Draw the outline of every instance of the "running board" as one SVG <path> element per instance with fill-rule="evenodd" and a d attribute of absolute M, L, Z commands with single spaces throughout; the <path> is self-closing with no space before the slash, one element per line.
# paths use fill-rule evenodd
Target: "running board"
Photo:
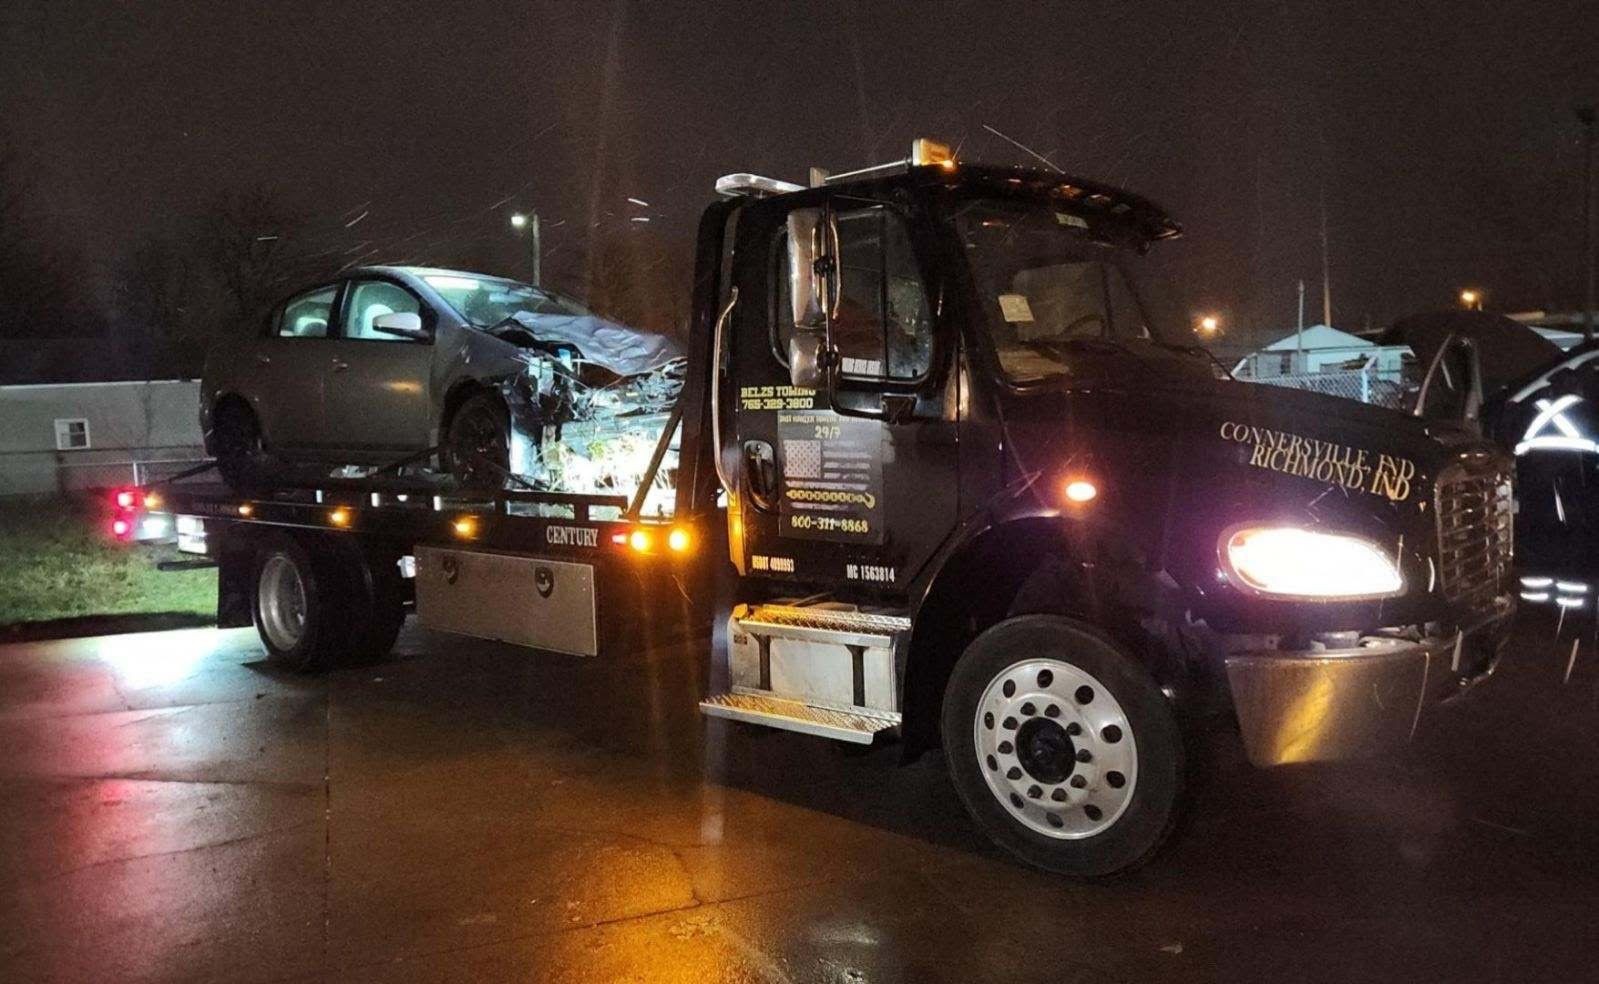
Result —
<path fill-rule="evenodd" d="M 710 697 L 699 706 L 704 714 L 868 745 L 878 733 L 897 726 L 901 719 L 896 658 L 908 641 L 912 620 L 896 612 L 872 612 L 838 604 L 796 605 L 791 604 L 736 605 L 729 615 L 727 637 L 728 692 Z"/>
<path fill-rule="evenodd" d="M 796 700 L 750 694 L 726 693 L 710 697 L 700 702 L 700 710 L 704 715 L 860 744 L 871 744 L 878 733 L 898 726 L 901 715 L 881 716 L 816 707 Z"/>

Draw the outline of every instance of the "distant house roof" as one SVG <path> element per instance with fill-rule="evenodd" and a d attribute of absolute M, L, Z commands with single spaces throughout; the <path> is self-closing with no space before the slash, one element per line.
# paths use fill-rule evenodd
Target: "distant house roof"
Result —
<path fill-rule="evenodd" d="M 1327 349 L 1360 349 L 1377 347 L 1371 341 L 1326 325 L 1319 325 L 1306 326 L 1302 333 L 1293 332 L 1263 347 L 1260 351 L 1293 351 L 1302 348 L 1306 350 Z"/>

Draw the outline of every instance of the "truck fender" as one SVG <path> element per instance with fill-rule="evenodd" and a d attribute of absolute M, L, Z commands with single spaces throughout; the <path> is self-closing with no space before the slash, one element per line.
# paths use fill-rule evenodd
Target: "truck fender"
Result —
<path fill-rule="evenodd" d="M 1157 585 L 1125 535 L 1119 537 L 1113 524 L 1043 512 L 975 524 L 962 531 L 929 567 L 931 573 L 918 601 L 910 643 L 901 659 L 903 731 L 907 759 L 938 742 L 938 725 L 945 684 L 967 644 L 986 628 L 1014 615 L 1045 612 L 1072 616 L 1130 644 L 1138 626 L 1130 614 L 1144 608 Z"/>

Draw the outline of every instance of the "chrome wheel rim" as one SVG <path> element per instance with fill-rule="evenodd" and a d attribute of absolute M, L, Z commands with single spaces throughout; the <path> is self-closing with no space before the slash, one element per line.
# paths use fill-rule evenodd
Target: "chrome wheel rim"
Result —
<path fill-rule="evenodd" d="M 280 552 L 267 558 L 262 567 L 258 587 L 262 629 L 269 642 L 280 650 L 292 650 L 301 640 L 305 631 L 307 608 L 305 588 L 297 567 L 291 558 Z"/>
<path fill-rule="evenodd" d="M 1107 687 L 1091 674 L 1068 662 L 1040 658 L 1017 662 L 993 677 L 978 703 L 973 727 L 974 750 L 989 790 L 1012 817 L 1032 831 L 1055 839 L 1076 840 L 1098 835 L 1113 826 L 1130 804 L 1137 782 L 1137 747 L 1128 715 Z"/>

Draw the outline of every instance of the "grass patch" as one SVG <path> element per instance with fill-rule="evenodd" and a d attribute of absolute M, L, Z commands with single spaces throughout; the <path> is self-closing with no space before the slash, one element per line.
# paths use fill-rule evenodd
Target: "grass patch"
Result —
<path fill-rule="evenodd" d="M 117 542 L 110 536 L 111 509 L 103 497 L 31 497 L 0 497 L 0 627 L 42 621 L 93 616 L 175 613 L 193 616 L 214 616 L 216 601 L 216 571 L 205 570 L 164 573 L 155 569 L 156 561 L 181 557 L 173 547 L 148 548 Z"/>

